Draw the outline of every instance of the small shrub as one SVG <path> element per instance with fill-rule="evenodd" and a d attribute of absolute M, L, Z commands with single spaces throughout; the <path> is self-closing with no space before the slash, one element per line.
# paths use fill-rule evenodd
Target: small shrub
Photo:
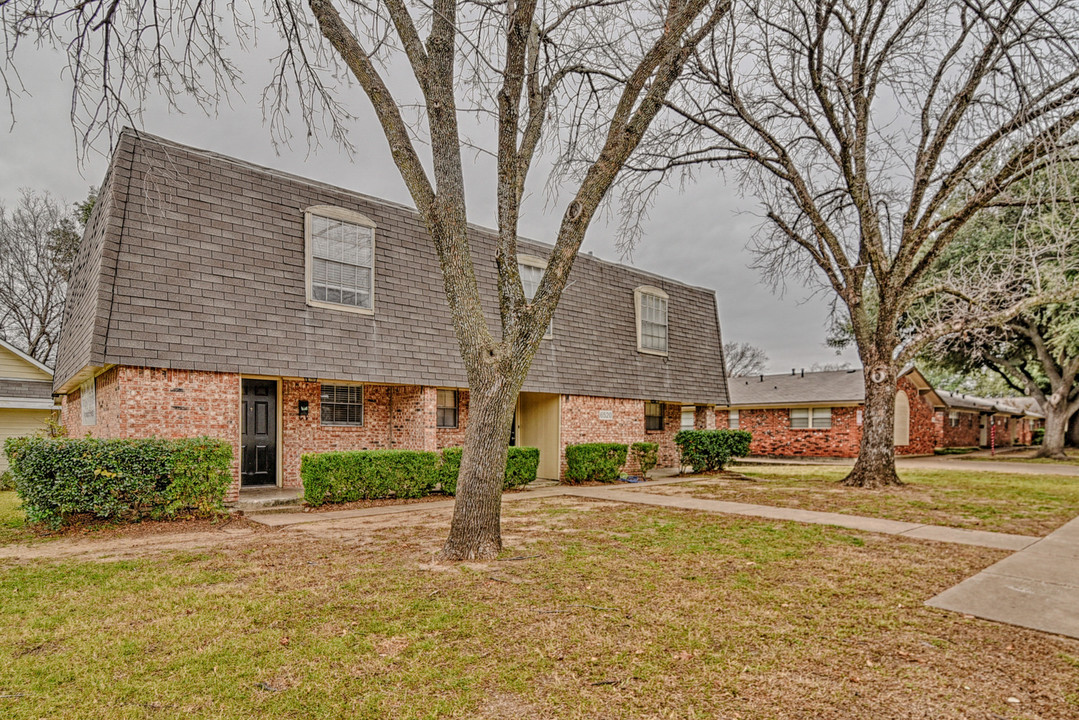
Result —
<path fill-rule="evenodd" d="M 1044 440 L 1045 432 L 1045 428 L 1038 428 L 1033 430 L 1032 435 L 1032 445 L 1042 445 Z"/>
<path fill-rule="evenodd" d="M 429 494 L 437 481 L 440 460 L 438 453 L 406 450 L 370 450 L 321 453 L 304 455 L 301 460 L 301 476 L 304 487 L 304 498 L 308 505 L 317 506 L 327 503 L 349 502 L 363 499 L 400 498 L 416 498 Z"/>
<path fill-rule="evenodd" d="M 10 470 L 5 470 L 0 476 L 0 491 L 10 491 L 15 489 L 13 476 Z"/>
<path fill-rule="evenodd" d="M 658 462 L 658 443 L 650 442 L 635 442 L 630 447 L 630 456 L 635 462 L 640 470 L 642 478 L 647 479 L 648 472 L 655 468 Z"/>
<path fill-rule="evenodd" d="M 232 447 L 224 441 L 207 438 L 168 440 L 159 438 L 111 440 L 31 437 L 22 437 L 5 440 L 5 449 L 27 520 L 59 526 L 71 515 L 88 514 L 101 518 L 173 517 L 189 509 L 204 513 L 222 512 L 225 492 L 231 482 Z"/>
<path fill-rule="evenodd" d="M 717 430 L 684 430 L 676 433 L 674 440 L 680 451 L 682 465 L 688 465 L 696 473 L 722 470 L 732 457 L 743 457 L 748 455 L 752 437 L 750 431 L 719 429 Z"/>
<path fill-rule="evenodd" d="M 513 489 L 525 486 L 535 480 L 539 461 L 539 448 L 510 446 L 508 452 L 506 472 L 503 483 L 503 489 Z M 455 496 L 462 454 L 462 447 L 450 447 L 442 450 L 442 463 L 438 472 L 438 476 L 442 491 Z"/>
<path fill-rule="evenodd" d="M 566 446 L 567 471 L 566 476 L 571 483 L 590 481 L 613 482 L 619 477 L 619 470 L 626 461 L 628 449 L 625 444 L 607 443 L 591 443 Z"/>

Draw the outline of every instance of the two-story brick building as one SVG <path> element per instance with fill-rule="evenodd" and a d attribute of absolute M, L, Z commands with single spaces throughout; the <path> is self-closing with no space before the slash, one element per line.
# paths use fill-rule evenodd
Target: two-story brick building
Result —
<path fill-rule="evenodd" d="M 63 422 L 75 436 L 120 437 L 209 435 L 231 441 L 237 458 L 234 489 L 256 485 L 300 486 L 299 465 L 303 453 L 360 448 L 436 449 L 462 443 L 469 405 L 465 376 L 444 296 L 438 258 L 414 209 L 143 134 L 123 132 L 81 246 L 70 285 L 55 373 L 55 391 L 63 395 Z M 521 394 L 513 442 L 541 448 L 540 477 L 560 477 L 566 444 L 590 441 L 659 441 L 661 467 L 678 463 L 672 438 L 680 426 L 714 427 L 715 406 L 727 403 L 715 292 L 581 254 Z M 470 241 L 489 324 L 498 326 L 494 233 L 473 226 Z M 535 292 L 550 246 L 522 239 L 519 259 L 526 292 Z"/>

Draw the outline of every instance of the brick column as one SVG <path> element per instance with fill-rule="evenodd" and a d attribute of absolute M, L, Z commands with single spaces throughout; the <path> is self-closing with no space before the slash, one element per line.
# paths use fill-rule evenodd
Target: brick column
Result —
<path fill-rule="evenodd" d="M 422 451 L 438 451 L 437 424 L 437 388 L 425 386 L 421 390 L 420 404 L 421 410 L 420 417 L 422 425 Z"/>
<path fill-rule="evenodd" d="M 695 429 L 702 429 L 709 430 L 716 429 L 716 419 L 714 406 L 696 406 L 695 411 Z"/>

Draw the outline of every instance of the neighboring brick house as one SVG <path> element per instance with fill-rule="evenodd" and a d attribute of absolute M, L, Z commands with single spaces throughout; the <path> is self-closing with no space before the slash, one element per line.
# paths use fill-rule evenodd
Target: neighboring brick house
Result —
<path fill-rule="evenodd" d="M 717 426 L 743 429 L 752 432 L 751 455 L 793 457 L 856 457 L 859 450 L 865 401 L 863 372 L 859 369 L 818 372 L 793 372 L 789 374 L 729 378 L 730 406 L 717 409 Z M 929 383 L 916 368 L 910 367 L 900 374 L 896 399 L 896 420 L 895 441 L 896 453 L 908 455 L 932 454 L 940 431 L 933 414 L 940 403 Z"/>
<path fill-rule="evenodd" d="M 63 397 L 63 422 L 76 436 L 119 437 L 212 435 L 232 442 L 236 455 L 234 496 L 241 485 L 300 486 L 299 467 L 302 454 L 340 449 L 401 448 L 433 450 L 462 443 L 470 405 L 465 375 L 446 305 L 437 257 L 416 212 L 407 207 L 127 130 L 121 136 L 73 270 L 58 355 L 55 388 Z M 560 477 L 566 444 L 589 441 L 659 441 L 661 465 L 676 465 L 672 435 L 685 423 L 714 428 L 714 407 L 727 402 L 715 292 L 581 254 L 521 394 L 513 441 L 541 449 L 540 477 Z M 488 322 L 495 328 L 498 316 L 493 232 L 473 226 L 470 239 Z M 534 293 L 549 246 L 521 239 L 521 269 L 526 292 Z"/>
<path fill-rule="evenodd" d="M 9 343 L 0 339 L 0 473 L 8 468 L 7 456 L 2 452 L 3 442 L 6 438 L 32 434 L 45 428 L 49 420 L 55 418 L 57 409 L 52 396 L 53 373 L 48 367 Z"/>
<path fill-rule="evenodd" d="M 938 390 L 937 394 L 945 407 L 938 410 L 938 421 L 942 429 L 940 447 L 1006 447 L 1031 444 L 1033 430 L 1039 422 L 1040 414 L 1026 408 L 1025 398 L 983 398 L 967 394 Z"/>

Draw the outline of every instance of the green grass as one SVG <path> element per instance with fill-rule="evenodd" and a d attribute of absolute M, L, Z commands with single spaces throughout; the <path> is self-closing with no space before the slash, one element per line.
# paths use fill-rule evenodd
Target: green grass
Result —
<path fill-rule="evenodd" d="M 739 466 L 736 471 L 760 482 L 749 482 L 726 478 L 689 483 L 666 490 L 660 486 L 648 492 L 687 493 L 697 497 L 852 514 L 955 527 L 1044 536 L 1070 519 L 1079 511 L 1079 477 L 1052 475 L 1029 475 L 957 470 L 899 470 L 900 477 L 906 484 L 901 487 L 872 490 L 845 487 L 839 484 L 850 468 L 819 466 Z"/>
<path fill-rule="evenodd" d="M 365 530 L 362 524 L 310 536 L 301 531 L 264 533 L 207 550 L 159 555 L 136 561 L 9 564 L 0 568 L 0 697 L 0 716 L 7 718 L 441 718 L 591 718 L 834 717 L 904 717 L 913 704 L 943 716 L 1007 714 L 1006 696 L 1020 696 L 1033 717 L 1062 717 L 1073 711 L 1075 643 L 926 608 L 924 600 L 1003 556 L 992 550 L 871 536 L 833 528 L 548 499 L 506 508 L 505 533 L 512 541 L 501 561 L 445 568 L 426 564 L 446 531 L 442 522 Z"/>
<path fill-rule="evenodd" d="M 964 456 L 960 459 L 973 461 L 1008 462 L 1067 465 L 1079 465 L 1079 450 L 1067 449 L 1065 453 L 1069 459 L 1064 460 L 1049 458 L 1039 458 L 1033 457 L 1034 450 L 1029 450 L 1009 452 L 999 452 L 995 455 Z"/>
<path fill-rule="evenodd" d="M 0 544 L 7 544 L 26 537 L 27 531 L 24 515 L 20 508 L 21 503 L 15 491 L 0 491 Z"/>

